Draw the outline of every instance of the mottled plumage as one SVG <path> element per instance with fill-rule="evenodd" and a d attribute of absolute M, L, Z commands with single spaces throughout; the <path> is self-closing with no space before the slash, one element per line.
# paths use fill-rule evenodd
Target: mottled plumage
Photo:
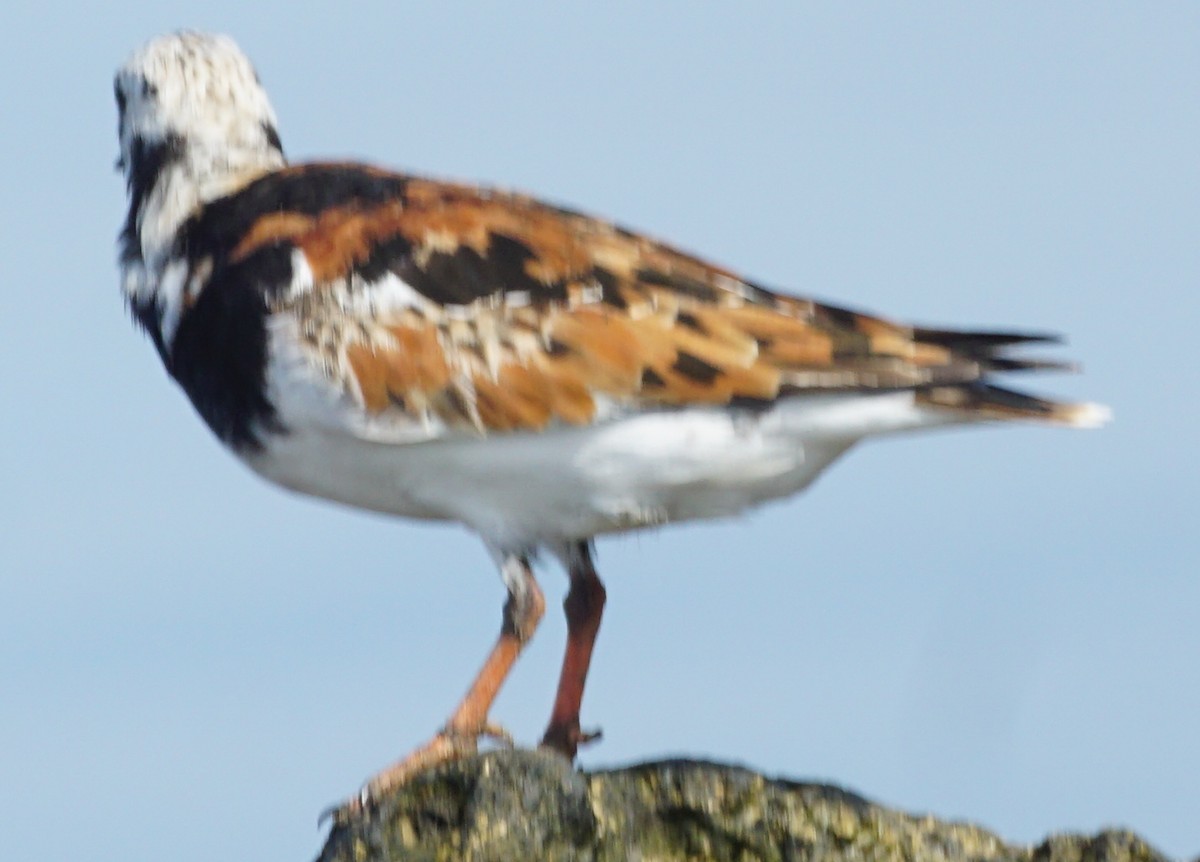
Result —
<path fill-rule="evenodd" d="M 349 504 L 406 516 L 460 521 L 481 535 L 499 562 L 510 596 L 500 641 L 464 702 L 434 741 L 367 785 L 375 794 L 428 764 L 474 748 L 496 690 L 541 616 L 542 599 L 527 560 L 541 546 L 561 556 L 571 573 L 568 651 L 546 743 L 572 757 L 579 742 L 578 709 L 604 596 L 588 551 L 594 535 L 694 518 L 722 516 L 798 491 L 856 441 L 877 434 L 988 420 L 1024 419 L 1079 426 L 1103 422 L 1104 408 L 1052 402 L 998 387 L 995 373 L 1062 366 L 1013 354 L 1012 349 L 1046 336 L 919 328 L 764 289 L 736 274 L 616 225 L 510 192 L 436 181 L 346 162 L 286 165 L 273 111 L 248 61 L 229 39 L 184 33 L 156 39 L 133 56 L 116 75 L 122 159 L 131 199 L 120 252 L 126 298 L 171 373 L 215 433 L 254 470 L 282 485 Z"/>

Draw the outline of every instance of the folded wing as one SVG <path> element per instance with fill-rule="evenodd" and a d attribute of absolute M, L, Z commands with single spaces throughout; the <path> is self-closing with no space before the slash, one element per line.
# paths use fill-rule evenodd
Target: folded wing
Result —
<path fill-rule="evenodd" d="M 963 332 L 913 327 L 810 300 L 780 295 L 642 235 L 520 195 L 402 176 L 347 165 L 307 165 L 280 172 L 325 188 L 324 195 L 295 193 L 296 205 L 278 206 L 243 225 L 231 254 L 234 261 L 284 243 L 299 251 L 308 268 L 299 288 L 277 294 L 271 302 L 275 313 L 295 316 L 304 344 L 370 415 L 394 413 L 480 433 L 542 429 L 553 423 L 585 425 L 617 413 L 698 405 L 734 405 L 753 409 L 809 393 L 912 390 L 931 407 L 976 413 L 981 418 L 1028 418 L 1082 425 L 1096 419 L 1089 406 L 1064 405 L 1005 390 L 989 382 L 993 373 L 1065 367 L 1058 363 L 1012 355 L 1013 348 L 1054 339 L 1038 334 Z M 329 188 L 348 189 L 340 199 Z"/>

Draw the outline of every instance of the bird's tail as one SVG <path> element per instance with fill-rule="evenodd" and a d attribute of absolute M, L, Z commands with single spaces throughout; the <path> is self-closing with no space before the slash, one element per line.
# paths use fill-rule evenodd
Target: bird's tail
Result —
<path fill-rule="evenodd" d="M 945 348 L 977 364 L 983 375 L 974 381 L 924 387 L 917 391 L 918 403 L 929 407 L 960 412 L 985 420 L 1031 420 L 1066 426 L 1085 428 L 1099 427 L 1111 419 L 1111 410 L 1103 405 L 1092 403 L 1069 403 L 1050 400 L 995 385 L 989 378 L 994 373 L 1035 371 L 1078 371 L 1075 364 L 1011 355 L 1011 348 L 1034 344 L 1060 343 L 1061 339 L 1055 335 L 1003 332 L 976 332 L 919 328 L 914 330 L 915 341 Z"/>

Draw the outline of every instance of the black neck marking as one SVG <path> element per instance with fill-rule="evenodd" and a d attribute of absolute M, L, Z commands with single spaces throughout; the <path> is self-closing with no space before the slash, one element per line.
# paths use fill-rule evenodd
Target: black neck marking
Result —
<path fill-rule="evenodd" d="M 269 244 L 234 262 L 232 252 L 260 217 L 277 211 L 313 215 L 354 202 L 376 205 L 402 196 L 407 180 L 354 165 L 313 165 L 288 168 L 267 174 L 230 195 L 210 202 L 184 223 L 177 236 L 173 255 L 194 264 L 207 258 L 213 264 L 210 277 L 180 321 L 168 353 L 168 368 L 218 438 L 241 452 L 261 450 L 265 433 L 287 433 L 267 395 L 268 336 L 267 325 L 271 302 L 289 286 L 293 278 L 290 242 Z"/>
<path fill-rule="evenodd" d="M 236 264 L 217 263 L 206 287 L 182 317 L 171 345 L 168 367 L 207 424 L 222 441 L 240 451 L 256 451 L 262 448 L 262 433 L 285 433 L 267 394 L 268 336 L 267 330 L 268 296 L 290 283 L 292 276 L 291 252 L 287 246 L 264 247 Z"/>
<path fill-rule="evenodd" d="M 162 140 L 149 142 L 136 138 L 124 167 L 126 174 L 129 199 L 129 210 L 119 238 L 120 246 L 120 262 L 125 265 L 142 261 L 141 240 L 138 219 L 141 209 L 164 171 L 183 158 L 183 140 L 171 134 Z"/>

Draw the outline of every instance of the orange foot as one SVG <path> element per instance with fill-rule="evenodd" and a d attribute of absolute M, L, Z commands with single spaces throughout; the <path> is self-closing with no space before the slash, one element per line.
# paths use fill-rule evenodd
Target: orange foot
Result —
<path fill-rule="evenodd" d="M 487 716 L 500 688 L 525 644 L 533 634 L 544 611 L 544 599 L 525 557 L 508 553 L 502 558 L 501 569 L 508 591 L 500 636 L 464 697 L 442 730 L 427 743 L 371 779 L 358 794 L 341 805 L 326 811 L 320 819 L 332 818 L 336 825 L 343 825 L 367 813 L 390 791 L 405 784 L 421 773 L 435 766 L 476 754 L 480 737 L 488 737 L 510 747 L 514 744 L 508 732 L 488 721 Z"/>
<path fill-rule="evenodd" d="M 602 732 L 599 728 L 589 731 L 582 731 L 577 721 L 572 723 L 552 723 L 547 729 L 541 741 L 541 747 L 557 751 L 573 761 L 576 755 L 578 747 L 599 740 L 602 736 Z"/>
<path fill-rule="evenodd" d="M 335 825 L 344 825 L 368 812 L 388 793 L 412 780 L 417 775 L 439 765 L 474 755 L 478 750 L 479 738 L 490 738 L 505 747 L 513 747 L 512 736 L 503 728 L 493 723 L 485 723 L 474 731 L 461 730 L 448 726 L 440 731 L 428 742 L 371 778 L 356 795 L 338 806 L 330 808 L 322 814 L 321 822 L 331 817 Z"/>

